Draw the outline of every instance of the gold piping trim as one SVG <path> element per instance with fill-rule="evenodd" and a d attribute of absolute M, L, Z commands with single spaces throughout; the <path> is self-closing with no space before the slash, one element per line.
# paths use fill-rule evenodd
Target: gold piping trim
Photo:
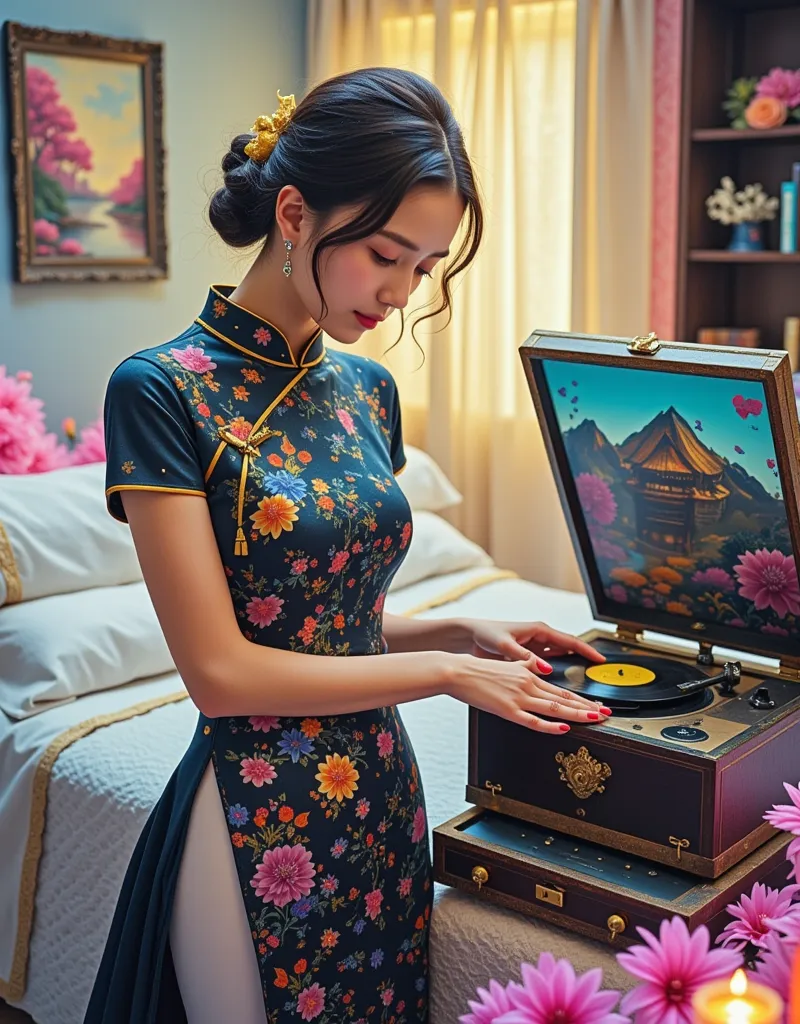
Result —
<path fill-rule="evenodd" d="M 95 716 L 75 725 L 51 741 L 36 766 L 33 786 L 30 818 L 21 880 L 16 939 L 9 981 L 0 978 L 0 997 L 13 1001 L 19 1000 L 25 993 L 30 938 L 32 930 L 38 869 L 42 851 L 42 840 L 45 824 L 48 787 L 52 768 L 59 755 L 69 746 L 98 729 L 143 714 L 160 707 L 186 699 L 189 695 L 185 690 L 148 700 L 118 711 Z"/>
<path fill-rule="evenodd" d="M 23 596 L 22 582 L 10 540 L 0 520 L 0 573 L 5 581 L 7 593 L 5 604 L 21 603 Z"/>
<path fill-rule="evenodd" d="M 123 484 L 113 486 L 107 489 L 105 493 L 107 497 L 116 492 L 128 490 L 131 491 L 166 491 L 178 494 L 193 495 L 208 497 L 205 491 L 181 488 L 176 488 L 165 486 L 139 485 L 127 485 Z M 109 509 L 110 514 L 119 522 L 128 522 L 118 517 Z"/>
<path fill-rule="evenodd" d="M 398 469 L 393 471 L 393 476 L 397 477 L 403 473 L 407 466 L 407 459 Z"/>
<path fill-rule="evenodd" d="M 286 341 L 285 337 L 279 327 L 271 322 L 247 309 L 224 295 L 219 289 L 222 287 L 230 287 L 233 291 L 236 286 L 228 285 L 217 286 L 211 285 L 210 288 L 211 292 L 224 302 L 228 303 L 235 308 L 248 315 L 252 316 L 266 324 L 279 334 L 282 339 Z M 312 336 L 303 352 L 299 366 L 303 365 L 304 356 L 322 332 L 320 327 Z M 290 350 L 293 361 L 292 365 L 297 366 L 294 355 Z M 278 363 L 277 365 L 286 365 Z"/>
<path fill-rule="evenodd" d="M 444 593 L 417 605 L 399 614 L 405 617 L 411 617 L 453 601 L 483 586 L 501 579 L 519 578 L 518 574 L 512 570 L 496 569 L 452 588 Z"/>
<path fill-rule="evenodd" d="M 305 354 L 317 338 L 319 333 L 313 337 L 304 350 L 300 364 L 298 364 L 290 350 L 292 357 L 292 363 L 285 363 L 267 358 L 234 341 L 212 327 L 199 316 L 194 320 L 211 334 L 234 348 L 255 359 L 273 366 L 281 367 L 285 369 L 311 368 L 319 364 L 325 356 L 324 348 L 319 357 L 312 362 L 304 363 Z"/>
<path fill-rule="evenodd" d="M 221 441 L 204 475 L 204 482 L 207 483 L 214 470 L 221 455 L 226 446 L 227 442 Z"/>

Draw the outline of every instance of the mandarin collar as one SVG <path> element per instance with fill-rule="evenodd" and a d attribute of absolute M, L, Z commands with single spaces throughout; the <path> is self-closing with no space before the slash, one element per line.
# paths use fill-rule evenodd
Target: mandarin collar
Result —
<path fill-rule="evenodd" d="M 228 344 L 265 363 L 288 368 L 305 368 L 319 364 L 325 353 L 321 327 L 310 337 L 298 361 L 295 357 L 284 335 L 271 323 L 231 301 L 229 297 L 234 289 L 231 285 L 211 286 L 204 308 L 195 321 L 213 335 Z"/>

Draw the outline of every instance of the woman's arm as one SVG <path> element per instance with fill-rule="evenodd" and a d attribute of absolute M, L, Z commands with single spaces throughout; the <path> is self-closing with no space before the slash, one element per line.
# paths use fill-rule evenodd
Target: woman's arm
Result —
<path fill-rule="evenodd" d="M 539 679 L 523 661 L 497 661 L 436 651 L 351 657 L 323 657 L 273 648 L 248 641 L 240 631 L 206 502 L 197 496 L 133 490 L 121 492 L 143 575 L 175 664 L 196 706 L 209 717 L 248 716 L 266 713 L 279 716 L 338 715 L 416 700 L 438 693 L 447 693 L 460 700 L 536 730 L 557 733 L 568 727 L 537 716 L 542 713 L 581 722 L 598 719 L 596 705 Z"/>
<path fill-rule="evenodd" d="M 400 653 L 434 651 L 443 651 L 455 654 L 470 653 L 472 649 L 472 630 L 465 621 L 455 618 L 431 620 L 424 620 L 386 613 L 383 616 L 383 634 L 391 653 Z"/>

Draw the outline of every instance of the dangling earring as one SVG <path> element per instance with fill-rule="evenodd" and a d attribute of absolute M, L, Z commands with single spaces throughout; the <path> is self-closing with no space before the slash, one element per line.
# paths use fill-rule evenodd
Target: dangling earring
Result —
<path fill-rule="evenodd" d="M 293 248 L 293 244 L 289 239 L 284 240 L 284 244 L 286 252 L 286 258 L 283 267 L 283 273 L 288 278 L 292 272 L 292 267 L 289 255 Z"/>

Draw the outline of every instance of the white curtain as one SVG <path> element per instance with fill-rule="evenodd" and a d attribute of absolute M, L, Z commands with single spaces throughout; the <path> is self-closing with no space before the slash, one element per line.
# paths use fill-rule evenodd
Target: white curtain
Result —
<path fill-rule="evenodd" d="M 518 348 L 534 329 L 570 330 L 572 317 L 573 197 L 578 25 L 584 0 L 309 0 L 308 53 L 311 84 L 342 71 L 379 64 L 410 68 L 434 81 L 448 97 L 461 124 L 484 198 L 487 235 L 477 260 L 456 288 L 453 320 L 447 329 L 432 334 L 428 321 L 418 331 L 426 362 L 407 334 L 396 348 L 386 351 L 397 336 L 398 324 L 392 320 L 359 348 L 386 364 L 399 382 L 407 441 L 427 449 L 464 493 L 464 503 L 447 515 L 453 523 L 490 552 L 497 563 L 535 581 L 569 589 L 581 589 L 580 577 L 519 358 Z"/>

